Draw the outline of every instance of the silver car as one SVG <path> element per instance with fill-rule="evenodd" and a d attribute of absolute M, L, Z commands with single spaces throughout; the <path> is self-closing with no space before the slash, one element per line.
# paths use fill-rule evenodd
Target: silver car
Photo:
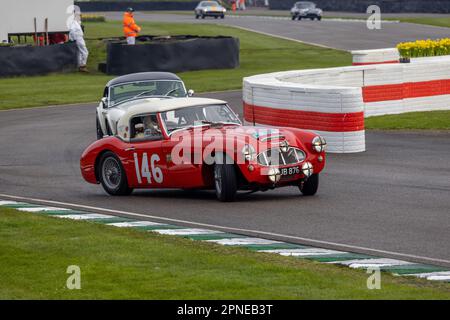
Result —
<path fill-rule="evenodd" d="M 322 17 L 322 9 L 316 7 L 316 4 L 312 2 L 302 1 L 300 2 L 296 2 L 292 8 L 291 9 L 291 14 L 292 20 L 296 19 L 300 20 L 303 18 L 308 18 L 312 20 L 316 19 L 321 21 Z"/>
<path fill-rule="evenodd" d="M 101 100 L 97 108 L 96 118 L 97 139 L 103 138 L 104 136 L 115 135 L 117 131 L 117 122 L 131 104 L 129 103 L 138 99 L 158 98 L 156 99 L 170 99 L 174 98 L 192 96 L 194 92 L 191 90 L 187 91 L 183 82 L 178 76 L 172 73 L 164 72 L 143 72 L 141 73 L 135 73 L 122 76 L 113 79 L 107 83 Z"/>
<path fill-rule="evenodd" d="M 195 10 L 195 15 L 196 19 L 200 18 L 200 16 L 203 20 L 204 18 L 209 16 L 211 17 L 224 19 L 226 11 L 226 9 L 216 1 L 201 1 L 194 10 Z"/>

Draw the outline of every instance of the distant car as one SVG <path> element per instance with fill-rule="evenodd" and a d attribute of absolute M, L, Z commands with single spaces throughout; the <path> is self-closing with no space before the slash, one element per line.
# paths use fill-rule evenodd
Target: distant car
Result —
<path fill-rule="evenodd" d="M 95 184 L 101 184 L 106 192 L 112 195 L 126 195 L 131 193 L 133 189 L 154 189 L 169 188 L 192 189 L 215 189 L 219 201 L 234 201 L 237 190 L 262 191 L 287 186 L 296 186 L 303 195 L 313 196 L 316 192 L 319 182 L 319 173 L 324 169 L 326 140 L 314 133 L 294 128 L 285 128 L 242 126 L 241 121 L 225 101 L 202 98 L 180 98 L 174 99 L 148 98 L 141 100 L 133 100 L 129 102 L 130 106 L 119 120 L 117 135 L 95 141 L 81 154 L 80 165 L 82 175 L 86 181 Z"/>
<path fill-rule="evenodd" d="M 179 77 L 172 73 L 164 72 L 143 72 L 141 73 L 135 73 L 122 76 L 113 79 L 107 83 L 103 93 L 103 96 L 97 108 L 96 119 L 97 139 L 101 139 L 105 136 L 115 135 L 117 131 L 117 121 L 130 105 L 130 101 L 151 97 L 174 98 L 184 97 L 194 95 L 192 90 L 187 91 L 183 82 Z"/>
<path fill-rule="evenodd" d="M 205 17 L 211 17 L 224 19 L 226 11 L 226 9 L 216 1 L 201 1 L 194 10 L 196 19 L 200 18 L 200 16 L 203 20 Z"/>
<path fill-rule="evenodd" d="M 312 20 L 317 19 L 317 20 L 321 20 L 323 11 L 319 8 L 317 8 L 315 3 L 311 2 L 302 1 L 300 2 L 296 2 L 292 8 L 291 9 L 291 14 L 292 20 L 296 19 L 300 20 L 303 18 L 308 18 Z"/>

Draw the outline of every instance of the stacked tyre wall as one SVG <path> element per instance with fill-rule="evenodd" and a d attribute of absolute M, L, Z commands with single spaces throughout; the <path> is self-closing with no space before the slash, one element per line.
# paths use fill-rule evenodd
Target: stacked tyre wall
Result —
<path fill-rule="evenodd" d="M 296 127 L 316 132 L 328 139 L 329 151 L 339 153 L 360 152 L 365 150 L 365 139 L 364 118 L 377 115 L 396 114 L 407 112 L 450 109 L 450 57 L 442 57 L 414 59 L 409 63 L 367 65 L 336 68 L 292 71 L 260 75 L 244 78 L 244 88 L 243 93 L 245 122 L 257 125 L 281 126 Z"/>

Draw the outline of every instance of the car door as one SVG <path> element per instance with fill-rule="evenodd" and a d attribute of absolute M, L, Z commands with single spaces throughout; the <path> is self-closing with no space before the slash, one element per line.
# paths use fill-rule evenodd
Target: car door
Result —
<path fill-rule="evenodd" d="M 202 149 L 201 134 L 196 137 L 195 130 L 183 130 L 170 136 L 162 142 L 162 146 L 167 162 L 167 171 L 170 178 L 170 186 L 174 188 L 197 188 L 205 186 L 202 171 Z M 171 121 L 179 122 L 175 111 L 166 112 L 167 121 Z M 194 138 L 201 139 L 196 143 L 194 145 Z"/>
<path fill-rule="evenodd" d="M 136 188 L 164 188 L 169 186 L 170 184 L 166 158 L 162 149 L 162 145 L 163 137 L 156 119 L 156 114 L 147 114 L 132 118 L 130 122 L 130 145 L 126 150 L 127 163 L 135 169 L 130 171 L 131 176 L 128 181 Z M 151 121 L 154 123 L 150 125 Z M 152 119 L 152 121 L 147 120 Z"/>

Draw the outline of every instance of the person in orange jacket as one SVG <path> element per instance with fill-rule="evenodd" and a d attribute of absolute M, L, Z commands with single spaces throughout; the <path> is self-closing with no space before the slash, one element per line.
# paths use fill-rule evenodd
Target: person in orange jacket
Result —
<path fill-rule="evenodd" d="M 134 10 L 132 7 L 128 8 L 124 14 L 123 21 L 123 31 L 129 45 L 134 45 L 135 43 L 135 39 L 138 34 L 141 30 L 141 29 L 135 22 L 133 14 Z"/>

